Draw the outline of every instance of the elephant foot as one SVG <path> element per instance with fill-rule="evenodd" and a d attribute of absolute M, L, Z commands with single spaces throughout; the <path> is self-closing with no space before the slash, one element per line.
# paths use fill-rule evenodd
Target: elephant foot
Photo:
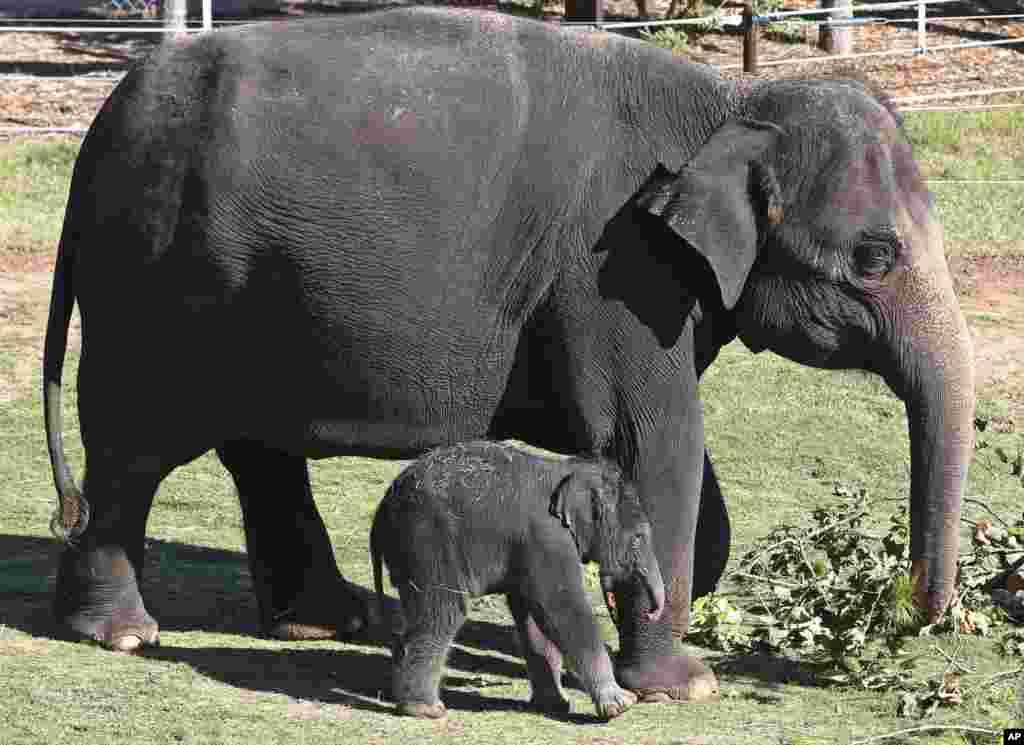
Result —
<path fill-rule="evenodd" d="M 329 583 L 322 583 L 318 586 L 304 590 L 287 609 L 276 612 L 264 627 L 264 634 L 273 638 L 288 641 L 308 641 L 350 637 L 369 627 L 369 618 L 366 598 L 343 579 L 339 578 Z"/>
<path fill-rule="evenodd" d="M 543 714 L 554 715 L 561 715 L 570 713 L 572 709 L 571 702 L 563 696 L 549 695 L 540 695 L 534 694 L 529 703 L 530 708 Z"/>
<path fill-rule="evenodd" d="M 142 607 L 126 610 L 122 609 L 105 616 L 98 616 L 81 613 L 67 617 L 62 622 L 62 636 L 71 640 L 94 642 L 112 651 L 127 653 L 138 653 L 149 647 L 159 646 L 159 628 L 157 623 Z"/>
<path fill-rule="evenodd" d="M 399 703 L 397 707 L 397 712 L 399 715 L 427 719 L 439 719 L 446 716 L 447 710 L 443 702 L 439 702 L 431 704 L 419 702 L 407 702 Z"/>
<path fill-rule="evenodd" d="M 636 694 L 641 703 L 656 703 L 672 701 L 700 702 L 718 698 L 719 686 L 715 674 L 698 659 L 685 655 L 666 655 L 637 661 L 619 666 L 616 671 L 616 676 L 620 684 Z"/>
<path fill-rule="evenodd" d="M 614 684 L 601 689 L 594 697 L 594 702 L 598 717 L 606 721 L 619 716 L 638 702 L 638 696 Z"/>

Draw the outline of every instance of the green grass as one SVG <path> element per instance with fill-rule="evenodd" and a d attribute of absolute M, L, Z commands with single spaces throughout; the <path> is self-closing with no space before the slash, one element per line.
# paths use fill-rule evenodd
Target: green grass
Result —
<path fill-rule="evenodd" d="M 452 659 L 445 691 L 453 710 L 446 724 L 395 719 L 382 695 L 390 660 L 382 644 L 284 643 L 255 638 L 255 609 L 234 488 L 212 454 L 171 474 L 160 489 L 148 527 L 147 604 L 162 623 L 162 648 L 145 657 L 122 656 L 50 639 L 49 619 L 57 550 L 46 530 L 54 502 L 35 378 L 18 372 L 28 359 L 36 370 L 47 288 L 37 286 L 6 310 L 0 330 L 0 375 L 17 383 L 0 389 L 0 430 L 4 435 L 0 466 L 0 678 L 6 686 L 0 712 L 0 745 L 87 742 L 126 744 L 414 743 L 458 737 L 469 743 L 532 743 L 840 743 L 922 724 L 896 718 L 894 692 L 833 689 L 815 684 L 813 666 L 778 659 L 726 656 L 695 649 L 717 668 L 724 688 L 721 703 L 693 706 L 644 706 L 605 726 L 593 722 L 585 695 L 571 691 L 577 717 L 561 722 L 517 710 L 529 696 L 522 661 L 508 653 L 508 613 L 495 597 L 475 602 L 472 620 L 497 645 L 461 644 Z M 708 442 L 719 472 L 734 526 L 734 558 L 778 523 L 798 521 L 814 505 L 830 501 L 834 481 L 862 481 L 873 497 L 906 497 L 909 470 L 904 408 L 873 375 L 805 369 L 768 353 L 754 356 L 736 342 L 725 349 L 702 383 Z M 0 158 L 0 255 L 52 251 L 59 231 L 74 145 L 3 145 Z M 371 583 L 366 539 L 373 508 L 402 463 L 341 457 L 311 464 L 314 489 L 343 573 L 366 588 Z M 946 663 L 933 644 L 975 667 L 965 676 L 966 702 L 927 721 L 1001 728 L 1024 717 L 1017 691 L 1023 681 L 1006 677 L 986 686 L 987 676 L 1023 663 L 999 658 L 992 639 L 943 637 L 911 643 L 923 656 L 915 672 L 921 679 L 941 672 Z M 1010 217 L 1020 191 L 992 192 L 985 205 L 935 188 L 953 245 L 986 246 L 1017 241 Z M 1021 510 L 1022 485 L 993 451 L 1017 452 L 1022 434 L 989 430 L 971 469 L 968 491 L 1010 519 Z M 966 115 L 957 122 L 965 174 L 982 174 L 985 160 L 1006 159 L 1002 135 L 1020 123 L 1010 115 Z M 907 122 L 929 179 L 944 173 L 952 130 L 929 115 L 914 115 Z M 71 350 L 65 375 L 66 435 L 71 462 L 80 474 L 83 458 L 74 406 L 77 351 Z M 975 309 L 984 327 L 1024 323 L 1024 309 L 1005 305 Z M 1006 420 L 1013 402 L 996 387 L 983 395 L 979 416 Z M 594 608 L 610 645 L 616 637 L 588 574 Z M 928 742 L 965 743 L 954 733 L 940 733 Z M 971 233 L 980 213 L 992 232 Z M 985 514 L 977 504 L 966 505 L 970 518 Z"/>
<path fill-rule="evenodd" d="M 69 142 L 56 143 L 0 144 L 0 253 L 34 253 L 52 250 L 59 238 L 72 167 L 78 151 L 78 144 Z"/>
<path fill-rule="evenodd" d="M 907 114 L 905 125 L 917 159 L 936 198 L 952 254 L 968 256 L 987 255 L 1024 255 L 1024 222 L 1020 218 L 1024 209 L 1024 112 L 1014 111 L 953 113 L 921 112 Z M 997 181 L 1002 183 L 955 183 L 965 181 Z"/>

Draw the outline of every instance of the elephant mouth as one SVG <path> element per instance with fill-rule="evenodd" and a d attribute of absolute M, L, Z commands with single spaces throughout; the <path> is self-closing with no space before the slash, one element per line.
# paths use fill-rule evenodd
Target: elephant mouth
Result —
<path fill-rule="evenodd" d="M 617 603 L 615 592 L 615 579 L 609 575 L 600 575 L 602 592 L 610 617 L 616 626 L 620 625 L 621 618 Z M 657 591 L 646 578 L 642 576 L 641 581 L 644 587 L 650 603 L 649 609 L 643 613 L 647 621 L 654 622 L 659 619 L 664 608 L 664 604 Z"/>

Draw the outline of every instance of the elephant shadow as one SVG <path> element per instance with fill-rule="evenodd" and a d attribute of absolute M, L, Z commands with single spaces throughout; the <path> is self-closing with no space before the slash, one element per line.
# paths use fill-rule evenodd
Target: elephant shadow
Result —
<path fill-rule="evenodd" d="M 302 643 L 282 643 L 283 649 L 226 646 L 190 648 L 165 645 L 146 651 L 149 658 L 185 663 L 202 674 L 229 685 L 250 690 L 285 694 L 292 698 L 377 711 L 390 711 L 391 631 L 378 625 L 329 649 Z M 246 554 L 240 552 L 148 538 L 143 593 L 148 608 L 166 632 L 202 631 L 253 637 L 259 636 L 256 601 L 252 593 Z M 61 638 L 53 621 L 51 608 L 61 545 L 47 537 L 0 534 L 0 629 L 8 627 L 36 637 Z M 464 625 L 449 656 L 442 697 L 451 708 L 461 710 L 516 710 L 525 707 L 525 701 L 476 693 L 473 689 L 505 685 L 481 676 L 526 677 L 514 629 L 491 621 L 471 620 Z M 383 609 L 386 619 L 398 611 L 398 601 L 388 596 Z M 372 590 L 351 584 L 351 588 L 365 600 L 372 600 Z M 574 678 L 566 675 L 565 686 L 580 689 Z"/>

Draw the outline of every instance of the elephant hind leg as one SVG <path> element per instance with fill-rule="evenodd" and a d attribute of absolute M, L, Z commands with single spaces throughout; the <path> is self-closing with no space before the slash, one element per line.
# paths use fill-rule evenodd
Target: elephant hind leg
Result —
<path fill-rule="evenodd" d="M 159 626 L 145 608 L 139 589 L 144 559 L 145 526 L 157 487 L 168 471 L 157 467 L 146 469 L 147 459 L 105 458 L 90 455 L 83 485 L 83 494 L 90 504 L 91 516 L 84 533 L 63 550 L 58 571 L 54 611 L 60 635 L 74 640 L 90 640 L 116 651 L 133 652 L 159 643 Z"/>
<path fill-rule="evenodd" d="M 411 583 L 398 586 L 403 612 L 405 631 L 393 649 L 393 667 L 392 690 L 399 714 L 421 718 L 440 718 L 446 715 L 446 708 L 439 696 L 441 682 L 449 649 L 467 617 L 468 608 L 464 597 L 447 589 L 426 586 L 422 588 Z"/>
<path fill-rule="evenodd" d="M 346 582 L 337 568 L 329 536 L 314 502 L 305 458 L 269 448 L 256 441 L 231 441 L 217 449 L 218 456 L 233 478 L 240 500 L 249 562 L 259 606 L 261 631 L 271 637 L 288 640 L 324 639 L 358 632 L 367 626 L 367 600 Z"/>
<path fill-rule="evenodd" d="M 552 641 L 545 636 L 530 613 L 527 605 L 518 593 L 510 593 L 507 597 L 508 604 L 516 625 L 532 688 L 531 705 L 534 709 L 547 713 L 557 714 L 568 713 L 571 709 L 570 701 L 566 698 L 561 683 L 563 667 L 563 658 L 561 653 Z"/>

